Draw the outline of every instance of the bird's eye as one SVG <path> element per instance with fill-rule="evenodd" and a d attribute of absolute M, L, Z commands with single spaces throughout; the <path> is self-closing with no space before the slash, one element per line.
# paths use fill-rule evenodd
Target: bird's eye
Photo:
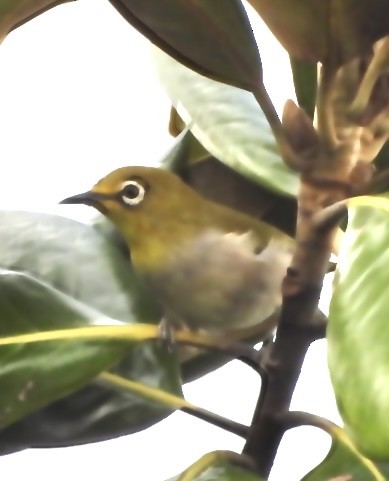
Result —
<path fill-rule="evenodd" d="M 144 199 L 145 193 L 145 188 L 139 183 L 135 181 L 127 181 L 123 183 L 121 193 L 121 197 L 124 203 L 131 205 L 136 205 L 140 203 Z"/>

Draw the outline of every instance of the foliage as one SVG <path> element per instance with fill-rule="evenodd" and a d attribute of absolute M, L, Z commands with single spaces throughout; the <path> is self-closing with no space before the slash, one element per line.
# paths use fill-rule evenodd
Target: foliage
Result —
<path fill-rule="evenodd" d="M 303 479 L 308 480 L 345 479 L 386 479 L 389 456 L 387 375 L 388 365 L 386 317 L 389 310 L 387 256 L 389 202 L 383 193 L 388 190 L 389 97 L 387 93 L 389 56 L 389 3 L 385 0 L 335 1 L 249 1 L 289 53 L 298 104 L 288 101 L 280 120 L 262 82 L 261 45 L 257 45 L 241 0 L 167 0 L 162 4 L 156 0 L 110 0 L 123 17 L 155 44 L 154 59 L 158 74 L 173 104 L 170 127 L 177 143 L 161 162 L 162 168 L 174 170 L 205 195 L 263 219 L 296 236 L 295 254 L 283 284 L 282 310 L 250 330 L 237 331 L 222 341 L 207 335 L 177 331 L 177 343 L 208 347 L 209 353 L 179 350 L 177 356 L 159 343 L 157 324 L 161 316 L 160 306 L 140 284 L 130 265 L 131 255 L 117 231 L 100 219 L 95 225 L 82 225 L 60 217 L 22 212 L 0 212 L 0 232 L 2 241 L 0 279 L 0 452 L 7 453 L 28 447 L 75 444 L 133 433 L 160 420 L 177 408 L 244 437 L 246 443 L 242 454 L 220 452 L 207 454 L 175 480 L 259 480 L 268 478 L 281 437 L 289 428 L 312 424 L 332 436 L 332 447 L 325 460 Z M 226 361 L 226 355 L 238 357 L 262 375 L 262 387 L 251 426 L 243 426 L 191 404 L 182 398 L 181 383 L 200 376 Z M 295 413 L 288 409 L 307 349 L 314 340 L 327 336 L 332 384 L 345 426 L 344 430 L 310 413 Z M 62 1 L 0 0 L 0 37 Z M 328 321 L 317 309 L 321 288 L 331 254 L 342 236 Z M 250 345 L 260 340 L 266 340 L 259 357 Z M 338 226 L 348 221 L 345 236 L 340 235 Z M 277 339 L 270 334 L 277 323 Z"/>

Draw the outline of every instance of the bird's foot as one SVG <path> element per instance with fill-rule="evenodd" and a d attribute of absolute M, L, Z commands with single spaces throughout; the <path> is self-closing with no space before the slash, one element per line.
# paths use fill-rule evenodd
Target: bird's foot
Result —
<path fill-rule="evenodd" d="M 170 353 L 173 352 L 176 346 L 175 333 L 175 326 L 164 316 L 159 323 L 159 340 L 162 346 L 167 348 Z"/>

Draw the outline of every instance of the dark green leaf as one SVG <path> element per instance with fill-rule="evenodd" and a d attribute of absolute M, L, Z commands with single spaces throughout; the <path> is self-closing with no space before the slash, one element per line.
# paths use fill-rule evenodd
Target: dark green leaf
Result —
<path fill-rule="evenodd" d="M 74 0 L 0 0 L 0 42 L 4 39 L 9 32 L 51 8 L 64 3 L 67 3 Z"/>
<path fill-rule="evenodd" d="M 0 351 L 0 383 L 2 387 L 0 399 L 0 427 L 4 427 L 33 411 L 75 390 L 104 369 L 110 367 L 124 355 L 126 348 L 122 345 L 113 346 L 109 341 L 106 347 L 97 346 L 90 342 L 66 342 L 23 344 L 12 346 L 1 346 Z M 0 326 L 2 338 L 13 334 L 48 330 L 54 327 L 60 328 L 81 325 L 90 325 L 99 321 L 107 325 L 114 322 L 95 310 L 37 280 L 25 273 L 0 269 Z"/>
<path fill-rule="evenodd" d="M 389 33 L 389 2 L 385 0 L 298 0 L 249 0 L 250 4 L 255 8 L 284 47 L 293 57 L 314 62 L 324 61 L 330 57 L 336 63 L 344 63 L 351 58 L 367 51 L 373 42 L 383 37 Z"/>
<path fill-rule="evenodd" d="M 159 0 L 110 0 L 124 18 L 155 44 L 182 63 L 199 72 L 214 79 L 250 90 L 257 86 L 261 76 L 261 67 L 259 54 L 248 18 L 240 0 L 217 1 L 199 0 L 164 0 L 162 5 Z"/>
<path fill-rule="evenodd" d="M 166 408 L 149 403 L 129 393 L 120 393 L 94 382 L 67 397 L 63 398 L 107 367 L 122 359 L 116 369 L 122 375 L 180 394 L 180 385 L 176 362 L 159 347 L 151 344 L 130 348 L 111 342 L 64 341 L 0 348 L 0 384 L 7 387 L 0 396 L 1 422 L 3 426 L 29 413 L 28 417 L 0 431 L 0 451 L 7 452 L 20 449 L 26 446 L 45 446 L 74 444 L 107 438 L 138 430 L 167 414 Z M 159 311 L 137 282 L 130 268 L 127 257 L 110 240 L 91 227 L 61 217 L 23 212 L 0 212 L 0 236 L 2 240 L 0 263 L 2 267 L 0 307 L 0 336 L 107 322 L 156 322 L 159 318 Z"/>
<path fill-rule="evenodd" d="M 330 307 L 329 324 L 327 331 L 329 368 L 340 413 L 354 442 L 363 454 L 372 458 L 389 460 L 389 434 L 388 423 L 389 395 L 387 377 L 389 365 L 389 325 L 387 321 L 389 309 L 389 244 L 389 200 L 382 197 L 368 197 L 368 202 L 381 203 L 376 207 L 359 206 L 353 207 L 353 202 L 358 202 L 358 197 L 353 201 L 349 213 L 348 227 L 341 247 L 334 284 L 334 291 Z M 359 203 L 367 202 L 366 198 L 361 197 Z"/>
<path fill-rule="evenodd" d="M 314 63 L 309 63 L 290 57 L 290 61 L 293 74 L 293 78 L 296 95 L 298 101 L 298 105 L 303 108 L 312 120 L 314 115 L 316 99 L 317 81 L 317 65 Z"/>
<path fill-rule="evenodd" d="M 194 136 L 187 126 L 177 137 L 173 146 L 161 161 L 161 167 L 175 172 L 179 174 L 183 172 L 190 164 L 195 163 L 206 158 L 210 155 L 206 150 Z"/>
<path fill-rule="evenodd" d="M 95 380 L 76 392 L 33 413 L 0 431 L 0 453 L 5 454 L 29 447 L 41 447 L 68 446 L 99 441 L 133 433 L 152 425 L 171 413 L 170 409 L 135 395 L 127 391 L 121 391 Z M 168 391 L 181 395 L 181 391 L 177 376 L 170 374 L 177 371 L 177 364 L 175 358 L 162 349 L 151 344 L 135 346 L 129 350 L 125 358 L 113 370 L 124 377 L 134 376 L 138 379 L 142 379 L 150 385 L 161 386 Z"/>

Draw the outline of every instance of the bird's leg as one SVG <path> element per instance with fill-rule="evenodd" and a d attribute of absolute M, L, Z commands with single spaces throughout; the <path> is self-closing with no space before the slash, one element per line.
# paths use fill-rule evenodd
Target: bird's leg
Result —
<path fill-rule="evenodd" d="M 173 352 L 175 348 L 176 344 L 175 335 L 175 324 L 168 318 L 165 315 L 161 320 L 159 324 L 159 340 L 162 346 L 167 348 L 168 352 Z"/>

